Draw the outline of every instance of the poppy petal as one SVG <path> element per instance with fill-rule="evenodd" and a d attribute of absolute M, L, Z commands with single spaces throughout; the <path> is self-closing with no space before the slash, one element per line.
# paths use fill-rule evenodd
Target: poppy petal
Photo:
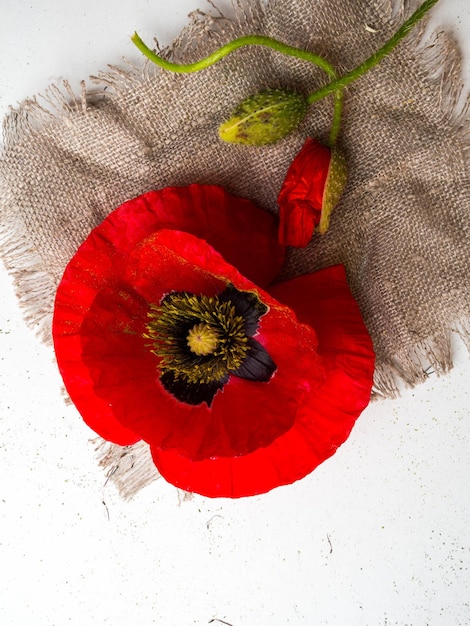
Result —
<path fill-rule="evenodd" d="M 309 137 L 290 165 L 278 197 L 280 223 L 279 228 L 279 241 L 284 245 L 303 247 L 307 246 L 313 234 L 315 228 L 320 222 L 323 204 L 323 196 L 329 172 L 331 157 L 331 149 Z"/>
<path fill-rule="evenodd" d="M 173 187 L 147 193 L 123 204 L 109 215 L 98 227 L 93 230 L 67 266 L 56 294 L 52 332 L 59 367 L 70 394 L 80 406 L 80 411 L 93 429 L 106 439 L 120 445 L 132 444 L 139 440 L 139 436 L 116 419 L 112 410 L 99 398 L 84 399 L 91 390 L 86 388 L 90 382 L 86 367 L 81 360 L 81 328 L 87 313 L 103 299 L 96 300 L 99 293 L 112 285 L 118 285 L 127 270 L 129 255 L 134 248 L 158 229 L 170 226 L 196 233 L 219 245 L 225 255 L 241 265 L 260 284 L 270 283 L 283 263 L 284 248 L 278 244 L 274 217 L 247 200 L 233 196 L 220 187 L 208 185 L 191 185 L 187 187 Z"/>
<path fill-rule="evenodd" d="M 237 369 L 233 371 L 233 374 L 241 378 L 254 381 L 263 382 L 268 382 L 277 369 L 274 362 L 267 351 L 262 345 L 252 338 L 250 338 L 249 341 L 250 350 L 243 364 Z"/>
<path fill-rule="evenodd" d="M 178 400 L 190 405 L 199 405 L 204 402 L 210 407 L 216 393 L 223 388 L 224 384 L 228 381 L 228 375 L 222 379 L 208 383 L 191 383 L 175 376 L 174 372 L 169 371 L 160 376 L 160 380 L 165 389 L 173 395 Z"/>
<path fill-rule="evenodd" d="M 194 184 L 184 187 L 171 187 L 149 192 L 125 203 L 116 209 L 93 231 L 92 236 L 99 236 L 107 241 L 106 252 L 115 262 L 119 257 L 125 259 L 130 250 L 140 241 L 159 229 L 171 229 L 188 232 L 208 242 L 230 263 L 238 268 L 241 273 L 260 286 L 268 285 L 274 280 L 282 265 L 285 254 L 284 247 L 278 243 L 275 217 L 249 200 L 231 195 L 219 186 Z M 103 248 L 103 241 L 98 244 Z"/>
<path fill-rule="evenodd" d="M 369 402 L 374 370 L 374 355 L 372 345 L 358 308 L 350 293 L 343 266 L 334 266 L 325 270 L 280 284 L 271 289 L 271 293 L 295 310 L 300 320 L 312 324 L 318 332 L 318 350 L 324 360 L 326 376 L 322 385 L 314 390 L 306 387 L 293 398 L 295 417 L 291 427 L 265 446 L 261 446 L 246 455 L 233 458 L 214 457 L 195 462 L 181 456 L 177 450 L 165 450 L 151 445 L 154 461 L 163 476 L 178 487 L 210 496 L 239 497 L 262 493 L 280 485 L 288 484 L 300 479 L 333 454 L 348 436 L 358 416 Z"/>
<path fill-rule="evenodd" d="M 316 353 L 316 335 L 310 327 L 298 323 L 288 307 L 282 306 L 244 277 L 206 243 L 186 233 L 162 230 L 143 241 L 128 258 L 127 291 L 119 283 L 116 294 L 112 294 L 113 286 L 101 291 L 85 314 L 79 332 L 83 335 L 79 349 L 70 359 L 82 363 L 82 380 L 70 382 L 67 367 L 61 369 L 72 400 L 78 395 L 88 394 L 87 400 L 80 403 L 83 418 L 100 434 L 108 428 L 109 412 L 126 429 L 162 450 L 173 449 L 190 459 L 198 460 L 215 456 L 239 456 L 271 443 L 274 439 L 291 427 L 298 396 L 306 389 L 318 387 L 323 382 L 323 367 Z M 195 285 L 203 293 L 222 292 L 228 281 L 238 289 L 254 293 L 270 310 L 261 317 L 256 338 L 279 368 L 268 382 L 254 382 L 231 376 L 229 382 L 215 396 L 210 408 L 205 405 L 193 406 L 179 401 L 166 391 L 158 375 L 158 360 L 145 345 L 143 334 L 138 332 L 145 324 L 149 293 L 159 299 L 176 281 L 178 289 L 188 290 Z M 121 337 L 111 322 L 110 316 L 120 300 L 141 304 L 139 319 L 131 329 L 135 334 L 122 333 Z M 109 407 L 102 415 L 103 425 L 99 424 L 94 403 L 96 398 L 100 399 L 99 405 Z M 124 318 L 122 325 L 126 329 L 130 319 Z M 61 363 L 63 356 L 59 348 L 58 359 Z"/>
<path fill-rule="evenodd" d="M 79 283 L 76 290 L 67 280 L 57 293 L 54 321 L 54 342 L 58 365 L 68 393 L 87 424 L 103 438 L 119 445 L 131 445 L 142 438 L 117 418 L 111 405 L 95 393 L 95 382 L 93 374 L 93 364 L 85 359 L 87 339 L 93 344 L 95 353 L 119 354 L 122 370 L 122 377 L 127 381 L 130 376 L 140 377 L 143 366 L 145 372 L 145 360 L 152 356 L 146 351 L 142 350 L 142 327 L 139 322 L 145 318 L 148 307 L 137 294 L 128 290 L 125 285 L 120 285 L 118 289 L 103 290 L 95 298 L 89 310 L 100 309 L 100 315 L 96 320 L 93 315 L 84 315 L 80 300 L 73 297 L 79 290 Z M 109 378 L 113 367 L 108 368 L 99 368 L 98 373 L 102 385 L 114 384 L 114 380 Z"/>
<path fill-rule="evenodd" d="M 230 301 L 235 308 L 237 315 L 241 316 L 245 321 L 245 334 L 250 337 L 254 335 L 257 330 L 260 316 L 266 313 L 267 307 L 262 303 L 254 293 L 244 292 L 239 292 L 230 284 L 219 297 L 219 301 Z"/>

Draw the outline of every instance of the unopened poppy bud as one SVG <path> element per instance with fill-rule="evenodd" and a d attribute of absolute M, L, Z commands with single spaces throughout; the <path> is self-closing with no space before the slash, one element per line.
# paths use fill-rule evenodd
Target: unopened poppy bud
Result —
<path fill-rule="evenodd" d="M 312 138 L 308 138 L 301 150 L 294 159 L 289 168 L 278 198 L 280 220 L 279 233 L 279 240 L 281 244 L 299 247 L 307 246 L 317 225 L 320 233 L 324 234 L 328 229 L 331 212 L 338 203 L 347 181 L 347 168 L 345 159 L 336 147 L 330 148 L 319 143 Z"/>
<path fill-rule="evenodd" d="M 302 95 L 292 91 L 276 89 L 261 92 L 249 97 L 239 104 L 232 114 L 230 118 L 219 127 L 219 137 L 226 142 L 260 146 L 274 143 L 292 133 L 304 118 L 308 106 L 306 98 Z"/>

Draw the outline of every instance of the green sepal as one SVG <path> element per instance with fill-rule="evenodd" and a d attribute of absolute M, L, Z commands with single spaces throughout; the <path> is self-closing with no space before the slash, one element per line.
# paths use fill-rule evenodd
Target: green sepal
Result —
<path fill-rule="evenodd" d="M 331 213 L 339 201 L 346 185 L 348 176 L 348 170 L 345 158 L 341 152 L 334 146 L 331 150 L 331 157 L 328 174 L 324 188 L 321 215 L 318 229 L 321 235 L 328 230 Z"/>
<path fill-rule="evenodd" d="M 249 97 L 239 104 L 232 114 L 230 118 L 219 127 L 219 136 L 224 142 L 259 146 L 272 144 L 292 133 L 298 126 L 305 116 L 308 106 L 306 97 L 296 92 L 278 89 L 273 89 L 261 92 Z"/>

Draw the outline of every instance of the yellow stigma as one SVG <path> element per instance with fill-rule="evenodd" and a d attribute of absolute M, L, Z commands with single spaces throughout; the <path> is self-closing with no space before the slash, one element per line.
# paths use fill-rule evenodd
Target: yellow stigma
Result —
<path fill-rule="evenodd" d="M 193 353 L 199 356 L 206 356 L 213 353 L 217 348 L 219 341 L 219 337 L 217 331 L 209 325 L 202 323 L 198 323 L 189 332 L 187 336 L 187 345 Z"/>

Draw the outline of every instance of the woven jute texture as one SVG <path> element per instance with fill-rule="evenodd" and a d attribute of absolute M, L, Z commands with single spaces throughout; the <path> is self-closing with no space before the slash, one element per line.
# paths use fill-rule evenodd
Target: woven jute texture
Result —
<path fill-rule="evenodd" d="M 4 124 L 4 150 L 0 163 L 0 243 L 3 260 L 14 276 L 28 323 L 40 328 L 43 339 L 49 341 L 54 292 L 66 264 L 91 229 L 121 203 L 151 189 L 194 182 L 220 184 L 232 192 L 253 199 L 268 211 L 276 212 L 276 199 L 288 166 L 308 135 L 327 140 L 332 112 L 331 97 L 313 105 L 298 131 L 274 146 L 260 148 L 222 144 L 216 130 L 242 99 L 265 88 L 282 87 L 308 93 L 328 82 L 321 69 L 262 47 L 242 48 L 206 71 L 190 75 L 170 74 L 144 62 L 141 67 L 111 67 L 84 85 L 81 95 L 72 94 L 67 84 L 49 88 L 44 97 L 27 101 L 9 115 Z M 462 98 L 459 48 L 448 34 L 441 32 L 423 38 L 423 23 L 383 62 L 347 89 L 340 145 L 346 157 L 350 174 L 347 188 L 326 236 L 315 235 L 308 249 L 291 251 L 282 274 L 283 279 L 338 263 L 346 265 L 349 282 L 371 334 L 377 355 L 375 395 L 394 396 L 402 383 L 413 385 L 425 379 L 429 369 L 444 373 L 452 365 L 451 334 L 456 331 L 469 343 L 469 257 L 468 101 Z M 247 34 L 264 34 L 322 55 L 337 67 L 340 74 L 353 68 L 381 46 L 417 5 L 399 0 L 239 0 L 229 20 L 212 8 L 209 15 L 198 12 L 165 55 L 181 63 L 197 60 L 233 38 Z M 122 471 L 120 487 L 129 496 L 154 475 L 140 466 L 132 479 L 129 467 L 119 470 L 120 461 L 140 452 L 111 446 L 101 456 L 115 478 Z"/>

